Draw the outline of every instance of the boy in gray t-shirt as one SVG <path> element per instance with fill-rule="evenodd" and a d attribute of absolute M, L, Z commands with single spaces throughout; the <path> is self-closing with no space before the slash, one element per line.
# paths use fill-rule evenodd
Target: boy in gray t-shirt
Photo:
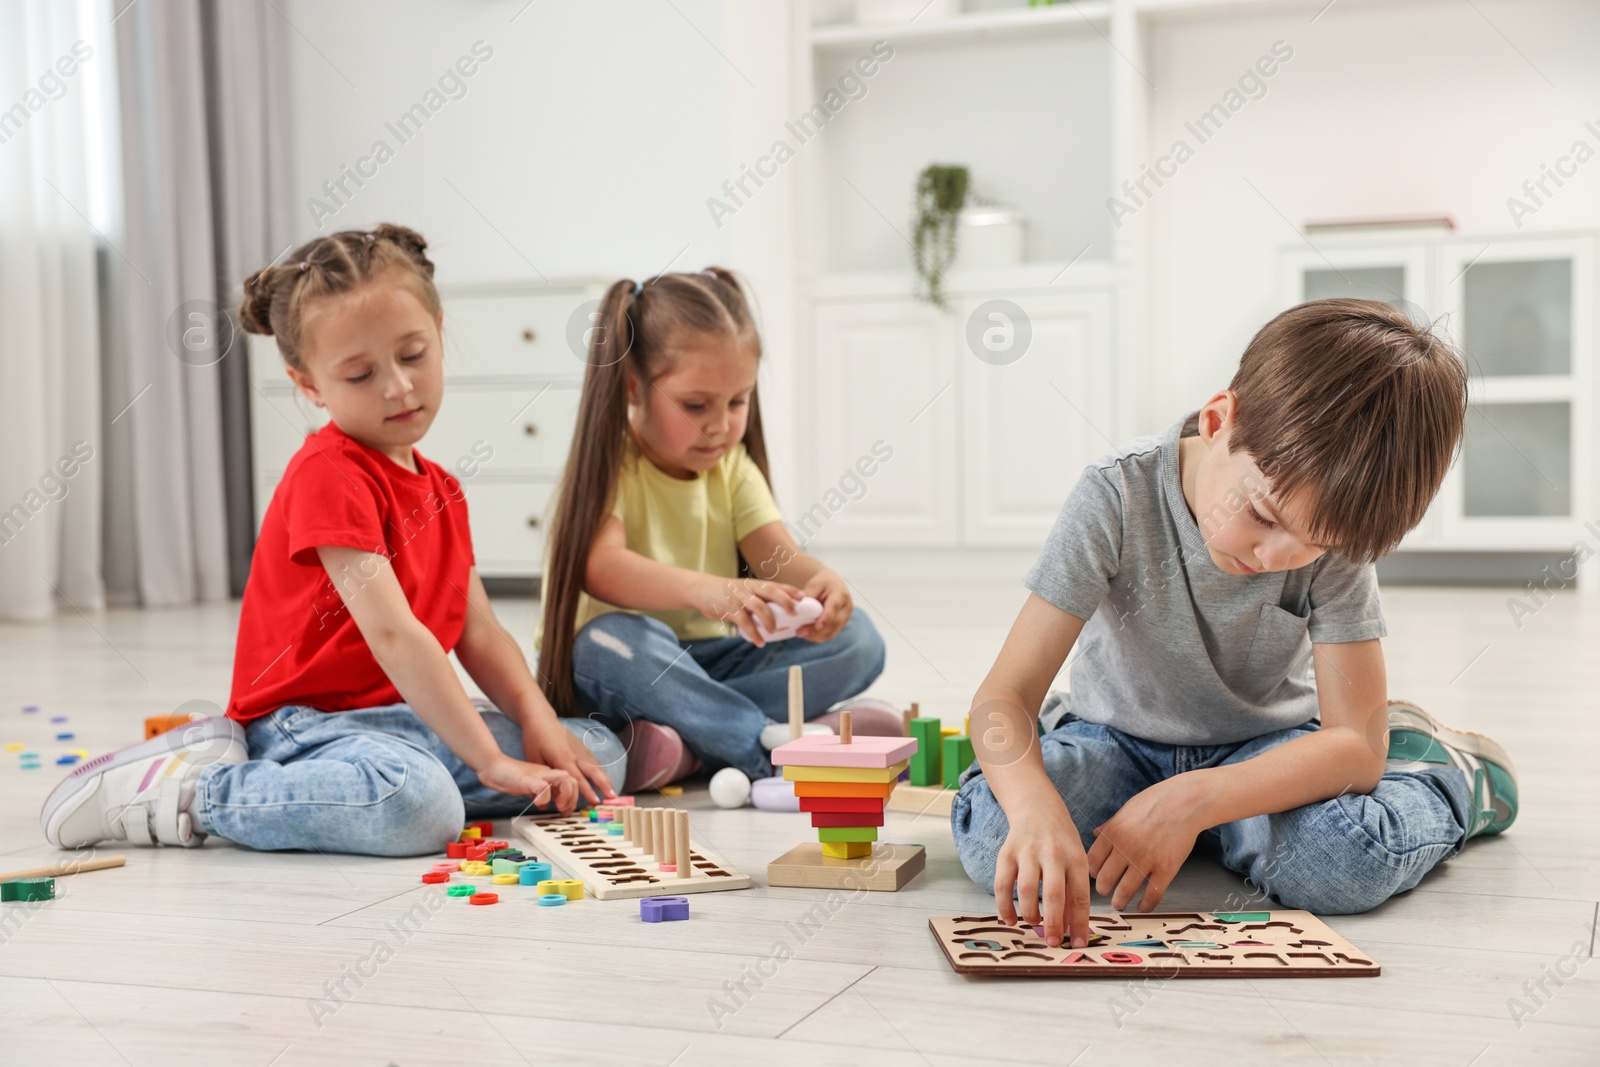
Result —
<path fill-rule="evenodd" d="M 1252 341 L 1230 386 L 1159 436 L 1132 442 L 1085 469 L 1025 582 L 1031 594 L 973 702 L 970 717 L 977 760 L 954 803 L 951 826 L 968 875 L 994 889 L 1001 918 L 1044 925 L 1048 943 L 1085 946 L 1091 882 L 1121 911 L 1147 881 L 1139 909 L 1153 910 L 1202 833 L 1220 848 L 1222 861 L 1287 906 L 1330 914 L 1363 911 L 1406 889 L 1477 834 L 1502 832 L 1518 809 L 1514 771 L 1505 752 L 1486 737 L 1447 729 L 1416 706 L 1388 700 L 1380 640 L 1385 634 L 1373 564 L 1421 520 L 1458 448 L 1465 416 L 1466 374 L 1448 346 L 1385 303 L 1329 299 L 1293 307 L 1267 324 Z M 1076 644 L 1070 691 L 1048 734 L 1037 738 L 1034 718 L 1051 680 Z"/>

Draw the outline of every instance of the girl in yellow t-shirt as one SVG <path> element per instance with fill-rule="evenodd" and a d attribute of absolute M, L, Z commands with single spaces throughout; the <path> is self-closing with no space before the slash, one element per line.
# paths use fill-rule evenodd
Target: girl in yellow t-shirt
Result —
<path fill-rule="evenodd" d="M 859 694 L 881 674 L 885 644 L 838 574 L 804 552 L 786 527 L 771 495 L 756 387 L 761 345 L 744 293 L 731 272 L 714 268 L 610 286 L 590 338 L 586 371 L 572 450 L 559 495 L 542 590 L 541 678 L 548 698 L 566 714 L 586 714 L 616 730 L 630 753 L 626 792 L 655 788 L 701 769 L 735 768 L 752 778 L 772 773 L 759 737 L 763 727 L 787 716 L 787 673 L 792 664 L 804 666 L 807 719 L 823 717 L 834 703 Z M 804 596 L 820 601 L 822 614 L 790 640 L 766 641 L 763 633 L 779 628 L 772 609 L 795 610 Z M 858 732 L 901 732 L 897 715 L 856 714 Z"/>

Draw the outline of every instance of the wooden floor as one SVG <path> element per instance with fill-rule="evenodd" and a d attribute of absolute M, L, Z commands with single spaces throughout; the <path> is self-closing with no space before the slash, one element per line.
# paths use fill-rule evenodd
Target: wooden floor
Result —
<path fill-rule="evenodd" d="M 756 879 L 755 889 L 693 897 L 690 922 L 643 926 L 629 901 L 539 909 L 520 891 L 491 909 L 450 902 L 402 936 L 401 917 L 423 899 L 425 861 L 249 852 L 215 840 L 202 850 L 127 850 L 127 867 L 60 880 L 61 900 L 34 909 L 5 904 L 0 927 L 0 1063 L 112 1064 L 733 1064 L 952 1065 L 978 1063 L 1443 1065 L 1600 1064 L 1600 966 L 1591 962 L 1600 885 L 1600 597 L 1561 596 L 1517 627 L 1501 590 L 1386 590 L 1390 693 L 1417 701 L 1451 724 L 1492 734 L 1513 753 L 1521 777 L 1522 816 L 1508 836 L 1476 842 L 1409 893 L 1364 916 L 1333 918 L 1332 926 L 1382 963 L 1381 979 L 1151 981 L 1144 986 L 1034 979 L 980 980 L 953 975 L 926 929 L 928 916 L 987 911 L 991 898 L 964 877 L 940 820 L 890 814 L 886 838 L 926 844 L 929 868 L 906 889 L 815 907 L 824 891 L 765 888 L 764 864 L 809 836 L 803 816 L 711 810 L 702 788 L 677 800 L 695 812 L 695 835 Z M 193 700 L 225 701 L 237 607 L 64 616 L 49 626 L 0 626 L 0 743 L 23 742 L 47 756 L 42 770 L 21 771 L 16 754 L 0 755 L 0 870 L 49 862 L 36 811 L 56 777 L 53 756 L 74 745 L 97 752 L 135 740 L 141 717 Z M 859 590 L 890 643 L 889 667 L 874 693 L 958 721 L 1021 599 L 1015 585 L 880 583 Z M 1220 909 L 1244 884 L 1209 861 L 1191 860 L 1166 898 L 1172 910 Z M 530 631 L 534 606 L 510 600 L 500 606 L 517 633 Z M 74 730 L 75 742 L 56 743 L 54 730 Z"/>

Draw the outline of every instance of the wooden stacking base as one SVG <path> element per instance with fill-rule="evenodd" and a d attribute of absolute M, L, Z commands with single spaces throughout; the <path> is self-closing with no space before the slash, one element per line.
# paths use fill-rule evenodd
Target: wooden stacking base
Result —
<path fill-rule="evenodd" d="M 797 846 L 767 865 L 768 886 L 833 889 L 837 888 L 898 891 L 925 868 L 925 849 L 920 845 L 892 844 L 874 844 L 871 855 L 855 859 L 840 859 L 824 856 L 820 843 L 808 842 Z"/>
<path fill-rule="evenodd" d="M 888 796 L 887 810 L 932 816 L 938 816 L 948 820 L 957 791 L 936 786 L 916 786 L 900 782 Z"/>
<path fill-rule="evenodd" d="M 580 816 L 528 816 L 512 819 L 513 830 L 532 844 L 539 859 L 551 861 L 572 876 L 583 880 L 594 897 L 604 900 L 676 895 L 751 888 L 752 880 L 691 839 L 692 877 L 658 871 L 659 861 L 639 847 L 607 833 L 605 824 L 595 824 Z"/>
<path fill-rule="evenodd" d="M 1046 946 L 1040 929 L 1026 924 L 1008 925 L 994 915 L 930 918 L 929 927 L 954 970 L 962 974 L 1087 977 L 1121 980 L 1136 976 L 1179 977 L 1312 978 L 1378 976 L 1380 966 L 1310 913 L 1294 909 L 1263 912 L 1110 914 L 1090 916 L 1091 937 L 1085 950 Z"/>

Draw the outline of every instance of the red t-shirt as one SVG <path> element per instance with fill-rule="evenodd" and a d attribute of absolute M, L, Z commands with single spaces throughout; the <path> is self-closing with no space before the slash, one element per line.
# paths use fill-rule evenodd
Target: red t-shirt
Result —
<path fill-rule="evenodd" d="M 403 699 L 376 661 L 316 553 L 322 545 L 381 551 L 387 557 L 415 615 L 449 652 L 463 632 L 470 569 L 474 564 L 466 502 L 460 480 L 414 451 L 418 472 L 409 472 L 382 453 L 358 442 L 331 423 L 307 439 L 287 466 L 264 517 L 242 603 L 228 716 L 244 724 L 291 703 L 338 711 L 397 703 Z M 358 588 L 361 576 L 354 573 L 340 580 Z"/>

